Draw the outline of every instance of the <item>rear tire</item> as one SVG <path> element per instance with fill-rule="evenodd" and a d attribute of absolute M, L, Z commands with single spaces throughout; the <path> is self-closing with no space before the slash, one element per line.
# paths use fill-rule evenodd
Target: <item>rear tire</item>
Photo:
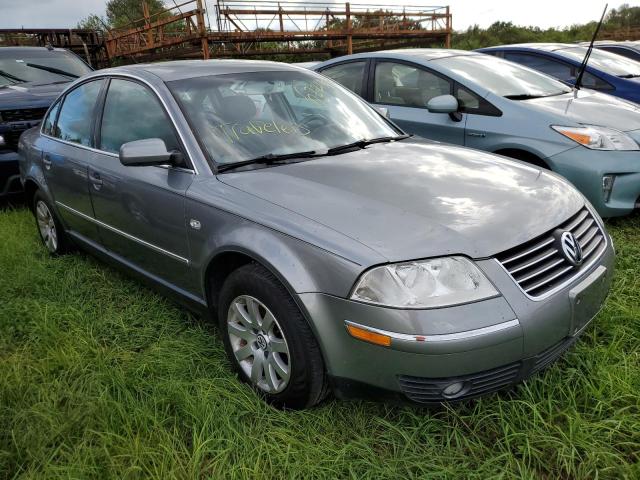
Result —
<path fill-rule="evenodd" d="M 302 409 L 319 403 L 327 394 L 327 381 L 319 346 L 303 315 L 283 285 L 266 268 L 254 263 L 240 267 L 229 275 L 221 289 L 218 306 L 218 318 L 227 354 L 241 380 L 249 384 L 269 403 L 279 408 Z"/>
<path fill-rule="evenodd" d="M 41 192 L 37 191 L 34 195 L 32 208 L 41 241 L 51 256 L 55 256 L 67 253 L 71 250 L 71 243 L 60 221 L 56 215 L 54 210 L 48 201 Z"/>

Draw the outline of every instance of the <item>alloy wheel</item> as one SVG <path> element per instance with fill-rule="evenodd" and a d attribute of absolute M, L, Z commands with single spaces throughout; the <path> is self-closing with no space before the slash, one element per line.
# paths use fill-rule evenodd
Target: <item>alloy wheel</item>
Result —
<path fill-rule="evenodd" d="M 243 371 L 255 386 L 268 393 L 272 394 L 281 392 L 287 387 L 291 374 L 291 357 L 286 339 L 276 318 L 266 306 L 256 298 L 246 295 L 242 295 L 235 298 L 230 304 L 227 316 L 227 327 L 230 343 L 236 359 Z"/>
<path fill-rule="evenodd" d="M 39 230 L 42 239 L 45 245 L 50 252 L 55 253 L 58 248 L 58 238 L 54 218 L 45 202 L 39 199 L 36 206 L 36 217 Z"/>

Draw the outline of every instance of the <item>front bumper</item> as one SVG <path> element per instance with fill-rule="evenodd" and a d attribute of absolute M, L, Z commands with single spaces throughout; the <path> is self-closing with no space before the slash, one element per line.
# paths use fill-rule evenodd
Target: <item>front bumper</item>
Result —
<path fill-rule="evenodd" d="M 20 182 L 18 156 L 17 152 L 9 150 L 2 150 L 0 147 L 0 197 L 22 192 L 22 186 Z"/>
<path fill-rule="evenodd" d="M 546 159 L 554 171 L 563 176 L 584 194 L 602 217 L 622 216 L 631 213 L 635 208 L 639 208 L 640 196 L 640 151 L 602 151 L 592 150 L 578 146 Z M 614 179 L 613 186 L 608 200 L 603 189 L 603 177 L 612 175 Z"/>
<path fill-rule="evenodd" d="M 470 304 L 430 310 L 400 310 L 368 305 L 318 293 L 306 293 L 299 296 L 320 342 L 329 375 L 333 379 L 335 392 L 340 397 L 360 396 L 365 387 L 422 403 L 436 403 L 447 400 L 460 400 L 480 395 L 515 384 L 540 370 L 557 358 L 576 340 L 599 310 L 607 295 L 614 270 L 614 254 L 610 241 L 605 251 L 595 264 L 575 278 L 565 288 L 538 302 L 526 296 L 502 267 L 493 259 L 478 261 L 478 265 L 495 285 L 502 296 Z M 374 345 L 354 338 L 347 333 L 345 321 L 374 329 L 397 334 L 389 347 Z M 463 383 L 463 387 L 453 396 L 444 394 L 447 386 L 457 382 Z"/>

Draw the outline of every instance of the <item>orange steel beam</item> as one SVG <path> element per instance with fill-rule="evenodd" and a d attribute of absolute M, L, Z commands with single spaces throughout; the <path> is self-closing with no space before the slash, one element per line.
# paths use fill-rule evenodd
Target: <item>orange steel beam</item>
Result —
<path fill-rule="evenodd" d="M 196 15 L 197 10 L 192 10 L 190 11 L 160 20 L 151 23 L 147 26 L 142 26 L 128 30 L 123 32 L 119 30 L 117 31 L 120 33 L 114 34 L 110 32 L 108 34 L 109 36 L 107 40 L 118 40 L 118 39 L 138 34 L 143 33 L 148 30 L 152 29 L 185 19 L 192 16 Z"/>
<path fill-rule="evenodd" d="M 220 12 L 224 14 L 241 15 L 278 15 L 279 9 L 239 9 L 223 8 Z M 350 10 L 350 16 L 367 17 L 374 17 L 385 16 L 389 17 L 402 15 L 404 12 L 395 12 L 389 11 L 375 12 Z M 283 9 L 282 12 L 288 15 L 326 16 L 328 10 L 291 10 Z M 426 12 L 409 12 L 407 15 L 411 17 L 446 18 L 450 15 L 446 13 Z M 342 11 L 329 10 L 330 14 L 336 16 L 347 16 L 347 10 Z"/>

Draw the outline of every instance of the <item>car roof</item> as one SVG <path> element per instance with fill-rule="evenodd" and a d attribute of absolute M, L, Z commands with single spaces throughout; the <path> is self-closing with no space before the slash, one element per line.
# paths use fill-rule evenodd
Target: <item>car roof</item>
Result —
<path fill-rule="evenodd" d="M 15 54 L 30 53 L 47 52 L 51 52 L 55 51 L 60 52 L 68 52 L 68 50 L 63 48 L 46 47 L 26 46 L 0 46 L 0 56 Z"/>
<path fill-rule="evenodd" d="M 640 41 L 617 41 L 602 40 L 594 42 L 594 46 L 614 46 L 627 47 L 635 49 L 640 49 Z M 590 42 L 581 42 L 580 46 L 588 46 Z"/>
<path fill-rule="evenodd" d="M 389 54 L 400 56 L 418 57 L 422 60 L 432 60 L 454 56 L 467 55 L 473 55 L 477 53 L 465 50 L 433 48 L 415 48 L 413 49 L 402 49 L 388 50 L 373 52 L 376 56 L 383 56 Z"/>
<path fill-rule="evenodd" d="M 482 53 L 464 50 L 433 48 L 414 48 L 410 49 L 403 49 L 385 50 L 355 54 L 337 57 L 320 63 L 312 67 L 313 70 L 321 69 L 338 63 L 360 59 L 377 58 L 391 58 L 401 60 L 428 62 L 430 61 L 460 56 L 467 56 L 482 55 Z"/>
<path fill-rule="evenodd" d="M 255 60 L 215 59 L 213 60 L 183 60 L 154 63 L 130 65 L 100 70 L 96 74 L 111 74 L 124 73 L 139 74 L 143 72 L 153 74 L 166 82 L 171 81 L 204 76 L 267 71 L 305 71 L 303 67 L 278 62 Z"/>
<path fill-rule="evenodd" d="M 486 50 L 513 49 L 524 48 L 528 48 L 532 49 L 552 52 L 569 48 L 582 47 L 584 46 L 579 44 L 563 43 L 522 43 L 518 44 L 512 44 L 495 46 L 491 47 L 487 47 Z M 484 48 L 479 50 L 485 50 Z"/>

